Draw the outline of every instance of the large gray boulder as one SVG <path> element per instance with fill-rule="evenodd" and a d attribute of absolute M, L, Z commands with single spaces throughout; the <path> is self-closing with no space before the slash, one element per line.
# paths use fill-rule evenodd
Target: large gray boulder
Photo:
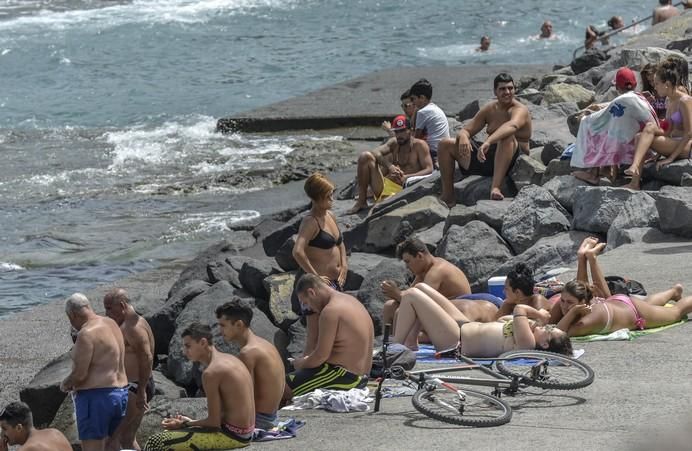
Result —
<path fill-rule="evenodd" d="M 504 262 L 495 269 L 491 276 L 504 276 L 518 263 L 523 263 L 533 269 L 534 273 L 537 277 L 552 269 L 565 266 L 570 266 L 576 259 L 576 253 L 583 239 L 591 235 L 590 233 L 575 231 L 570 231 L 539 239 L 535 244 L 521 254 Z"/>
<path fill-rule="evenodd" d="M 285 242 L 278 250 L 275 256 L 276 262 L 282 270 L 287 271 L 293 271 L 299 268 L 298 264 L 293 256 L 293 248 L 294 248 L 297 235 L 293 235 L 285 241 Z"/>
<path fill-rule="evenodd" d="M 586 89 L 579 84 L 557 83 L 548 85 L 544 92 L 543 102 L 549 105 L 557 103 L 568 102 L 576 102 L 580 108 L 584 108 L 593 103 L 595 96 L 594 92 Z"/>
<path fill-rule="evenodd" d="M 348 258 L 348 272 L 344 290 L 351 291 L 360 289 L 363 282 L 374 269 L 380 265 L 389 265 L 394 263 L 398 260 L 375 254 L 352 252 Z"/>
<path fill-rule="evenodd" d="M 580 74 L 594 67 L 599 66 L 605 62 L 608 58 L 608 55 L 604 52 L 596 49 L 590 49 L 572 61 L 570 66 L 574 73 L 575 74 Z"/>
<path fill-rule="evenodd" d="M 416 234 L 416 235 L 426 246 L 433 255 L 439 243 L 443 237 L 446 225 L 445 226 L 446 222 L 440 222 L 428 229 L 427 229 Z"/>
<path fill-rule="evenodd" d="M 20 391 L 20 397 L 21 401 L 29 405 L 33 414 L 34 425 L 39 428 L 47 427 L 52 421 L 66 397 L 66 394 L 60 390 L 60 383 L 70 374 L 72 367 L 72 362 L 70 353 L 66 353 L 50 362 L 38 372 L 27 386 Z"/>
<path fill-rule="evenodd" d="M 479 111 L 481 106 L 480 101 L 476 99 L 467 104 L 457 115 L 457 119 L 462 122 L 469 119 L 473 118 Z"/>
<path fill-rule="evenodd" d="M 667 243 L 679 241 L 683 241 L 684 239 L 680 237 L 662 232 L 659 229 L 650 227 L 636 227 L 622 230 L 617 233 L 615 237 L 608 239 L 608 245 L 607 249 L 610 250 L 626 244 L 639 243 Z"/>
<path fill-rule="evenodd" d="M 440 172 L 435 172 L 428 177 L 404 189 L 400 192 L 374 205 L 371 210 L 371 216 L 379 215 L 382 210 L 386 210 L 391 211 L 390 207 L 393 205 L 402 205 L 402 201 L 406 204 L 412 203 L 421 198 L 432 195 L 439 190 L 440 184 Z"/>
<path fill-rule="evenodd" d="M 468 206 L 472 206 L 482 200 L 489 200 L 492 183 L 491 177 L 487 177 L 475 175 L 471 175 L 463 178 L 462 180 L 454 184 L 455 195 L 458 203 Z M 501 189 L 505 197 L 513 197 L 517 191 L 515 186 L 509 177 L 505 177 Z"/>
<path fill-rule="evenodd" d="M 614 248 L 622 244 L 633 242 L 628 239 L 622 237 L 623 232 L 629 229 L 635 228 L 648 227 L 658 228 L 659 224 L 659 216 L 654 198 L 643 192 L 637 192 L 625 201 L 619 213 L 615 218 L 609 228 L 607 234 L 608 248 Z"/>
<path fill-rule="evenodd" d="M 409 274 L 404 263 L 401 261 L 390 259 L 376 266 L 367 276 L 363 281 L 358 291 L 356 296 L 367 309 L 373 320 L 376 335 L 380 333 L 382 329 L 382 308 L 384 303 L 387 299 L 381 289 L 381 283 L 385 280 L 389 280 L 394 281 L 402 290 L 408 287 Z"/>
<path fill-rule="evenodd" d="M 662 181 L 667 184 L 680 186 L 684 177 L 687 176 L 692 176 L 692 161 L 687 158 L 678 160 L 658 170 L 656 168 L 654 164 L 644 166 L 643 177 Z"/>
<path fill-rule="evenodd" d="M 542 181 L 542 185 L 545 185 L 547 182 L 556 177 L 563 176 L 571 174 L 572 170 L 569 160 L 554 159 L 549 162 L 543 175 Z"/>
<path fill-rule="evenodd" d="M 543 188 L 547 189 L 554 198 L 570 213 L 573 211 L 573 202 L 576 189 L 583 186 L 590 186 L 589 184 L 571 175 L 561 175 L 550 179 L 543 186 Z"/>
<path fill-rule="evenodd" d="M 412 232 L 424 230 L 446 219 L 449 209 L 434 196 L 426 196 L 384 215 L 370 221 L 368 225 L 368 232 L 365 245 L 370 249 L 376 251 L 384 250 L 395 246 L 397 242 Z M 406 223 L 410 229 L 405 232 L 401 226 Z"/>
<path fill-rule="evenodd" d="M 219 350 L 237 355 L 239 347 L 225 342 L 218 327 L 215 311 L 217 307 L 238 296 L 240 292 L 229 285 L 226 281 L 221 281 L 209 288 L 205 293 L 194 298 L 179 315 L 176 321 L 176 330 L 169 344 L 169 349 L 165 375 L 171 379 L 177 384 L 186 387 L 189 393 L 200 386 L 199 377 L 201 373 L 198 366 L 187 360 L 183 354 L 181 332 L 193 322 L 197 321 L 211 326 L 214 337 L 214 344 Z M 254 306 L 251 327 L 256 335 L 273 342 L 277 329 L 269 320 L 262 311 Z M 245 299 L 248 303 L 253 304 L 253 299 Z"/>
<path fill-rule="evenodd" d="M 685 55 L 678 51 L 674 50 L 669 50 L 659 47 L 632 48 L 622 47 L 611 53 L 611 59 L 604 65 L 607 70 L 616 70 L 622 67 L 628 67 L 634 70 L 640 69 L 648 63 L 657 64 L 670 56 L 676 56 L 685 59 Z"/>
<path fill-rule="evenodd" d="M 275 262 L 268 260 L 248 259 L 243 264 L 239 273 L 239 279 L 244 289 L 254 297 L 264 299 L 268 299 L 269 294 L 264 285 L 263 280 L 270 275 L 282 272 Z"/>
<path fill-rule="evenodd" d="M 284 244 L 288 240 L 297 233 L 301 222 L 306 213 L 306 212 L 298 214 L 274 230 L 270 232 L 262 239 L 261 238 L 262 245 L 266 255 L 270 257 L 274 257 L 278 251 Z"/>
<path fill-rule="evenodd" d="M 530 139 L 530 148 L 541 147 L 550 142 L 554 142 L 558 146 L 563 149 L 574 140 L 565 123 L 565 117 L 561 114 L 556 114 L 556 110 L 543 106 L 530 103 L 526 105 L 532 117 L 532 135 Z"/>
<path fill-rule="evenodd" d="M 480 221 L 472 221 L 463 226 L 452 225 L 448 230 L 445 236 L 438 246 L 436 255 L 453 263 L 465 273 L 471 285 L 472 290 L 476 291 L 484 286 L 491 274 L 506 261 L 512 258 L 512 254 L 506 243 L 495 230 L 485 223 Z"/>
<path fill-rule="evenodd" d="M 574 229 L 601 234 L 606 234 L 612 223 L 620 213 L 626 201 L 633 195 L 634 191 L 623 188 L 601 187 L 590 187 L 578 187 L 575 191 L 573 206 L 573 219 L 572 226 Z"/>
<path fill-rule="evenodd" d="M 656 199 L 656 206 L 660 219 L 660 229 L 664 232 L 685 237 L 692 237 L 692 190 L 686 187 L 675 187 L 667 186 L 662 188 Z"/>
<path fill-rule="evenodd" d="M 524 187 L 531 184 L 538 185 L 541 183 L 543 175 L 546 169 L 543 163 L 527 155 L 521 154 L 517 159 L 510 171 L 509 175 L 518 190 L 520 190 Z"/>
<path fill-rule="evenodd" d="M 497 232 L 501 232 L 503 218 L 513 200 L 507 198 L 501 201 L 484 200 L 478 201 L 474 206 L 458 205 L 451 209 L 445 223 L 444 233 L 453 225 L 463 226 L 472 221 L 478 220 L 484 222 L 490 226 Z"/>
<path fill-rule="evenodd" d="M 515 253 L 519 254 L 525 251 L 541 238 L 570 230 L 569 214 L 555 199 L 547 189 L 534 185 L 529 185 L 521 190 L 507 210 L 503 218 L 502 224 L 501 235 L 510 245 Z"/>
<path fill-rule="evenodd" d="M 554 141 L 550 141 L 543 146 L 540 156 L 540 161 L 544 164 L 543 171 L 545 173 L 545 168 L 552 160 L 556 159 L 560 159 L 565 148 L 558 142 Z"/>

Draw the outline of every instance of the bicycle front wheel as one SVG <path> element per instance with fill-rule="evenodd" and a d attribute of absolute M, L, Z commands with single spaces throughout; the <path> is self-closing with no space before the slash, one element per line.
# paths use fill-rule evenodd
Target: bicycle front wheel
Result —
<path fill-rule="evenodd" d="M 522 383 L 547 389 L 570 390 L 586 387 L 594 381 L 594 372 L 589 366 L 575 359 L 559 354 L 542 351 L 520 351 L 512 351 L 502 354 L 495 364 L 498 371 L 505 376 L 519 378 Z"/>
<path fill-rule="evenodd" d="M 465 426 L 482 427 L 498 426 L 510 422 L 512 415 L 511 407 L 499 398 L 472 390 L 464 389 L 452 390 L 443 387 L 427 386 L 414 393 L 412 400 L 413 406 L 420 412 L 431 418 L 448 423 Z"/>

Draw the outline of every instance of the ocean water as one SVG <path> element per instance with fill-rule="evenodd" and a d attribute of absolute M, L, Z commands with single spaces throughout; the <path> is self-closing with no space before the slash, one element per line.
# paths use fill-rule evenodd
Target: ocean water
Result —
<path fill-rule="evenodd" d="M 215 119 L 301 94 L 378 69 L 397 66 L 514 63 L 568 63 L 573 49 L 581 44 L 586 24 L 602 26 L 611 15 L 622 15 L 626 22 L 649 15 L 652 6 L 629 1 L 554 2 L 533 0 L 471 2 L 448 0 L 417 2 L 409 0 L 145 0 L 123 1 L 85 0 L 0 0 L 0 316 L 178 259 L 188 258 L 209 242 L 221 238 L 233 222 L 259 215 L 263 208 L 247 202 L 242 190 L 219 181 L 219 175 L 239 169 L 280 166 L 299 136 L 220 135 L 214 132 Z M 558 39 L 546 41 L 534 39 L 543 20 L 551 18 Z M 491 52 L 474 52 L 483 33 L 492 36 Z M 261 181 L 251 189 L 265 188 Z"/>

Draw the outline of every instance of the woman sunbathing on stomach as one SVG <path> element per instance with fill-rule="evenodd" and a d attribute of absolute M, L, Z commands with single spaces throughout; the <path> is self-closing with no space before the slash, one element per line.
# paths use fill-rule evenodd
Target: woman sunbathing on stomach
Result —
<path fill-rule="evenodd" d="M 555 323 L 570 336 L 581 336 L 593 334 L 606 334 L 624 328 L 632 330 L 659 327 L 677 322 L 686 317 L 692 310 L 692 296 L 681 299 L 682 285 L 678 284 L 665 291 L 653 294 L 641 300 L 621 294 L 612 295 L 597 261 L 597 256 L 606 245 L 593 238 L 586 238 L 581 245 L 578 254 L 578 262 L 577 279 L 569 282 L 563 287 L 560 299 L 552 308 L 550 322 Z M 588 268 L 590 268 L 594 286 L 588 283 Z M 677 301 L 675 305 L 668 307 L 663 306 L 670 300 Z"/>
<path fill-rule="evenodd" d="M 438 351 L 451 349 L 459 345 L 462 354 L 472 357 L 495 357 L 506 351 L 522 349 L 538 349 L 572 355 L 571 343 L 567 335 L 556 327 L 538 325 L 548 319 L 549 313 L 545 310 L 537 310 L 527 305 L 516 305 L 510 320 L 487 323 L 473 322 L 455 307 L 452 302 L 423 282 L 403 292 L 396 322 L 394 341 L 403 344 L 412 349 L 418 349 L 415 335 L 409 333 L 413 328 L 421 326 L 428 334 L 430 340 Z"/>

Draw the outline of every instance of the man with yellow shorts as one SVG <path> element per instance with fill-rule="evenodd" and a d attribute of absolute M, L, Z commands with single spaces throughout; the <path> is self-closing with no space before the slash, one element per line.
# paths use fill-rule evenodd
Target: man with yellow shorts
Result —
<path fill-rule="evenodd" d="M 358 192 L 355 205 L 349 210 L 347 214 L 353 214 L 368 207 L 367 201 L 368 189 L 372 190 L 373 198 L 378 202 L 399 192 L 406 186 L 430 175 L 433 170 L 433 162 L 428 145 L 424 140 L 411 137 L 410 123 L 406 116 L 400 114 L 391 122 L 391 128 L 395 136 L 371 151 L 364 151 L 358 158 L 357 181 Z"/>

